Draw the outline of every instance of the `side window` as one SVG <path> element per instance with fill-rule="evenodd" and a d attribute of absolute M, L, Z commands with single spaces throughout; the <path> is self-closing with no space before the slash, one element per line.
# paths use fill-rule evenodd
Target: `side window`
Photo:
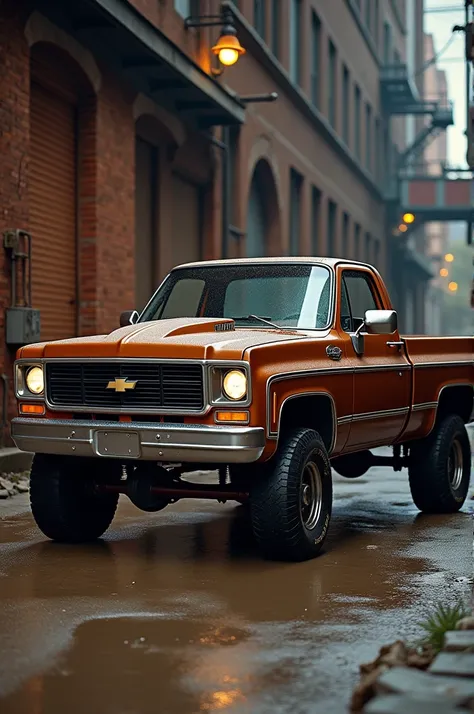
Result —
<path fill-rule="evenodd" d="M 378 307 L 375 290 L 368 275 L 360 271 L 345 271 L 343 274 L 343 298 L 341 312 L 341 316 L 342 328 L 346 331 L 355 332 L 363 322 L 366 310 L 378 309 Z M 348 300 L 348 304 L 344 307 L 344 291 Z M 351 329 L 347 330 L 345 325 L 349 325 Z"/>

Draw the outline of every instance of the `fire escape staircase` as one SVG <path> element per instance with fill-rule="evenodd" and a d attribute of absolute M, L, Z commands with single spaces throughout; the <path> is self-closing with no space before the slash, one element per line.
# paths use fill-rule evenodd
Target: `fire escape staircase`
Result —
<path fill-rule="evenodd" d="M 387 178 L 386 197 L 395 221 L 401 212 L 413 212 L 423 221 L 464 220 L 470 223 L 474 218 L 474 191 L 471 172 L 458 172 L 455 176 L 451 171 L 425 166 L 422 154 L 427 145 L 454 123 L 452 103 L 444 99 L 430 101 L 420 98 L 418 89 L 405 64 L 386 65 L 381 72 L 381 97 L 386 115 L 395 117 L 408 116 L 429 117 L 430 121 L 422 128 L 409 146 L 393 161 Z"/>

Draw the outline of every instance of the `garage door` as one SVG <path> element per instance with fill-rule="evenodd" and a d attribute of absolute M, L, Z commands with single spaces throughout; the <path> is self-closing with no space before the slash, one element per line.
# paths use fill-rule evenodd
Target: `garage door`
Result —
<path fill-rule="evenodd" d="M 74 105 L 35 83 L 31 86 L 30 129 L 31 150 L 30 171 L 30 228 L 32 236 L 32 306 L 41 311 L 41 340 L 51 340 L 74 336 L 76 332 L 76 140 Z"/>

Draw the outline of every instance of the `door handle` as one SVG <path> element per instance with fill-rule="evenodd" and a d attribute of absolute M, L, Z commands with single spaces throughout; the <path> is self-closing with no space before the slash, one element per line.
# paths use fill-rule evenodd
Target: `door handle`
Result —
<path fill-rule="evenodd" d="M 404 346 L 404 342 L 402 341 L 389 341 L 386 343 L 389 348 L 396 348 L 400 349 Z"/>

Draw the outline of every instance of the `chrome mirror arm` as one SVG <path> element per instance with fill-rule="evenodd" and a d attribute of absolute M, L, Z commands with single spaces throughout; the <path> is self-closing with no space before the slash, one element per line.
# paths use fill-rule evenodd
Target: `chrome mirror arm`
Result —
<path fill-rule="evenodd" d="M 351 335 L 351 340 L 354 350 L 359 357 L 364 353 L 364 349 L 365 343 L 363 334 L 361 334 L 365 326 L 365 321 L 363 321 L 354 334 Z"/>

